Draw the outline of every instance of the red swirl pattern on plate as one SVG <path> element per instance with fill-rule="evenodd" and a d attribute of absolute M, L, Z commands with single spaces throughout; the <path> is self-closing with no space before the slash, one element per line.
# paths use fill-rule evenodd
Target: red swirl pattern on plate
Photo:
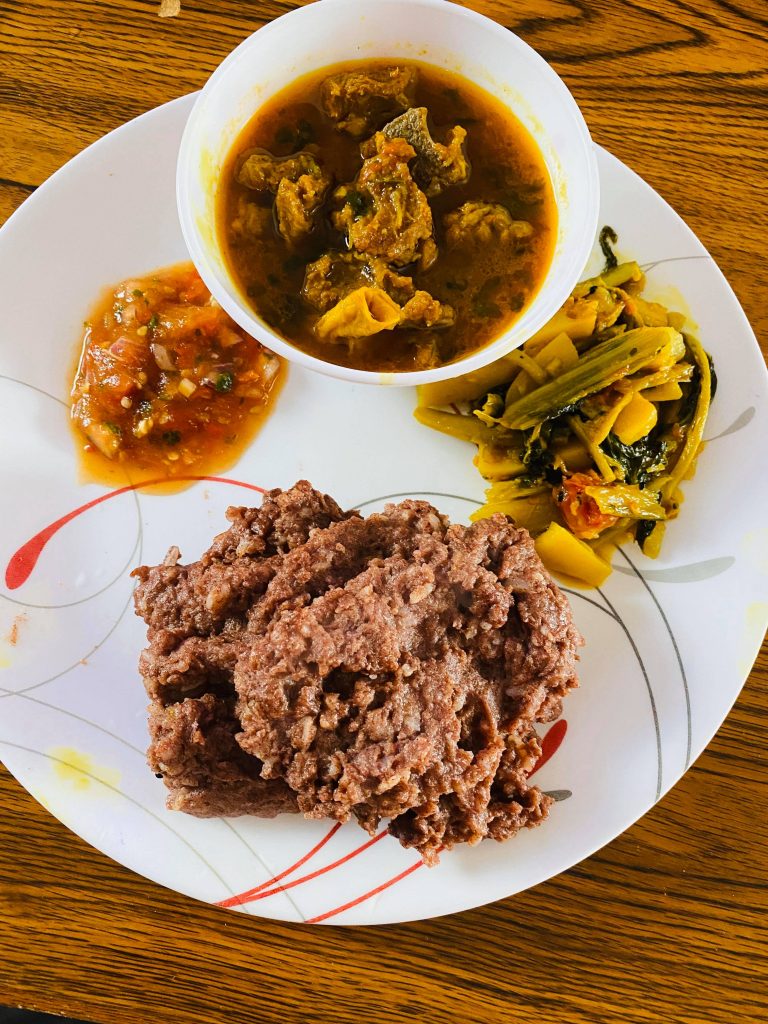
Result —
<path fill-rule="evenodd" d="M 345 911 L 357 906 L 394 885 L 405 878 L 423 865 L 423 861 L 419 860 L 392 878 L 354 899 L 338 907 L 306 920 L 306 924 L 318 924 Z"/>
<path fill-rule="evenodd" d="M 164 477 L 127 486 L 113 490 L 81 506 L 55 521 L 40 531 L 24 544 L 12 555 L 6 568 L 5 581 L 9 590 L 16 590 L 25 583 L 33 571 L 44 548 L 50 539 L 64 526 L 82 514 L 102 503 L 120 495 L 142 488 L 163 484 L 168 482 Z M 264 495 L 265 490 L 257 485 L 225 477 L 191 475 L 173 478 L 180 481 L 190 481 L 224 483 L 249 489 Z"/>
<path fill-rule="evenodd" d="M 217 902 L 216 906 L 229 907 L 242 905 L 252 899 L 271 894 L 265 891 L 309 861 L 315 854 L 319 852 L 341 827 L 341 823 L 337 822 L 321 840 L 297 861 L 289 867 L 262 883 L 242 893 Z M 275 889 L 271 891 L 279 891 Z"/>
<path fill-rule="evenodd" d="M 551 758 L 560 747 L 565 737 L 567 730 L 567 721 L 561 718 L 552 725 L 541 741 L 542 752 L 539 758 L 531 770 L 528 774 L 529 778 L 542 768 Z"/>
<path fill-rule="evenodd" d="M 252 900 L 258 900 L 295 887 L 321 876 L 348 862 L 374 845 L 387 836 L 388 832 L 384 830 L 358 847 L 336 860 L 315 871 L 286 883 L 270 889 L 259 886 L 242 894 L 218 902 L 217 906 L 228 907 L 241 905 Z M 296 868 L 307 861 L 331 836 L 336 829 L 332 829 L 325 839 L 293 866 L 276 877 L 284 878 Z M 271 884 L 267 882 L 265 886 Z"/>

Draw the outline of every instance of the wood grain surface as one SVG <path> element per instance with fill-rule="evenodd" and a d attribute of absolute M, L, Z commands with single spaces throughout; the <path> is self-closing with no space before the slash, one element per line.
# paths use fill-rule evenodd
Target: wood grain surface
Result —
<path fill-rule="evenodd" d="M 533 890 L 483 909 L 430 922 L 377 929 L 305 928 L 260 921 L 203 906 L 144 881 L 88 847 L 49 816 L 7 773 L 0 769 L 0 1001 L 111 1024 L 326 1022 L 543 1022 L 547 1024 L 754 1024 L 768 1020 L 766 696 L 768 661 L 765 648 L 735 708 L 693 770 L 644 819 L 594 857 Z M 765 180 L 768 112 L 768 7 L 761 0 L 471 0 L 470 5 L 519 33 L 556 67 L 579 101 L 595 139 L 623 159 L 665 197 L 693 228 L 726 273 L 765 347 L 768 337 Z M 150 107 L 200 87 L 224 55 L 252 29 L 297 5 L 279 0 L 184 0 L 179 18 L 159 19 L 157 0 L 0 0 L 0 221 L 45 179 L 87 144 Z"/>

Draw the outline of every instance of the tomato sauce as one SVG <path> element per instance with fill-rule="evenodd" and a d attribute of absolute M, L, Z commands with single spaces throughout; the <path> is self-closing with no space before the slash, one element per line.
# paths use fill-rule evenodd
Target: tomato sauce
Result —
<path fill-rule="evenodd" d="M 223 470 L 232 465 L 262 423 L 277 392 L 282 375 L 281 360 L 238 327 L 213 298 L 190 262 L 119 283 L 100 300 L 85 323 L 79 360 L 71 393 L 71 416 L 88 475 L 110 483 L 163 479 L 171 480 Z"/>

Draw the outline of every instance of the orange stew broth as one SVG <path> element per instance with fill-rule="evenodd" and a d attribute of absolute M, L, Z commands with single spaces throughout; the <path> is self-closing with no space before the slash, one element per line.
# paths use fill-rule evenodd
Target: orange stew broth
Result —
<path fill-rule="evenodd" d="M 280 360 L 237 326 L 212 297 L 190 262 L 121 283 L 103 297 L 85 323 L 81 350 L 71 394 L 71 415 L 89 476 L 111 483 L 174 479 L 220 471 L 230 466 L 254 435 L 274 399 L 282 374 Z"/>
<path fill-rule="evenodd" d="M 414 61 L 376 60 L 347 62 L 304 75 L 277 94 L 256 112 L 235 142 L 222 169 L 217 192 L 217 226 L 224 253 L 247 302 L 281 336 L 308 353 L 332 363 L 375 371 L 410 371 L 451 362 L 492 342 L 518 319 L 538 292 L 552 261 L 557 234 L 557 210 L 552 185 L 542 156 L 530 133 L 506 106 L 485 90 L 456 73 Z M 322 341 L 312 331 L 319 315 L 300 296 L 306 265 L 331 249 L 346 250 L 345 238 L 331 226 L 330 212 L 338 206 L 332 195 L 338 185 L 353 181 L 361 165 L 360 141 L 338 131 L 322 110 L 321 85 L 329 75 L 344 71 L 394 66 L 413 66 L 419 71 L 414 105 L 427 107 L 439 139 L 446 128 L 461 124 L 467 131 L 466 148 L 472 171 L 468 181 L 430 199 L 439 256 L 429 271 L 406 268 L 415 285 L 456 309 L 456 324 L 443 330 L 387 330 L 352 345 Z M 266 236 L 245 240 L 233 229 L 241 199 L 271 206 L 272 196 L 247 189 L 235 179 L 243 154 L 255 147 L 281 157 L 303 149 L 312 153 L 333 181 L 316 226 L 305 244 L 291 249 L 274 229 Z M 510 254 L 493 242 L 471 252 L 446 247 L 442 225 L 444 216 L 472 199 L 504 205 L 514 218 L 531 222 L 535 232 L 524 256 Z"/>

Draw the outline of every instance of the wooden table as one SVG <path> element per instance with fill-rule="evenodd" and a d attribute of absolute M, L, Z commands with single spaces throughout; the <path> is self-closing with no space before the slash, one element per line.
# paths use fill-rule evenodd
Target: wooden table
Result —
<path fill-rule="evenodd" d="M 766 795 L 768 780 L 765 690 L 768 662 L 765 649 L 734 711 L 695 767 L 649 815 L 598 854 L 543 886 L 490 907 L 436 921 L 380 929 L 304 928 L 254 920 L 204 906 L 145 881 L 93 851 L 54 820 L 5 772 L 0 772 L 0 1001 L 116 1024 L 152 1022 L 411 1022 L 542 1021 L 554 1024 L 655 1022 L 745 1024 L 768 1019 Z M 594 137 L 640 173 L 690 224 L 728 276 L 764 344 L 768 341 L 768 275 L 766 271 L 765 126 L 768 115 L 768 21 L 763 0 L 470 0 L 472 5 L 522 35 L 557 68 L 581 105 Z M 224 55 L 257 26 L 296 5 L 282 0 L 185 0 L 180 17 L 160 20 L 157 0 L 0 0 L 0 220 L 7 216 L 48 176 L 86 145 L 142 111 L 201 86 Z"/>

